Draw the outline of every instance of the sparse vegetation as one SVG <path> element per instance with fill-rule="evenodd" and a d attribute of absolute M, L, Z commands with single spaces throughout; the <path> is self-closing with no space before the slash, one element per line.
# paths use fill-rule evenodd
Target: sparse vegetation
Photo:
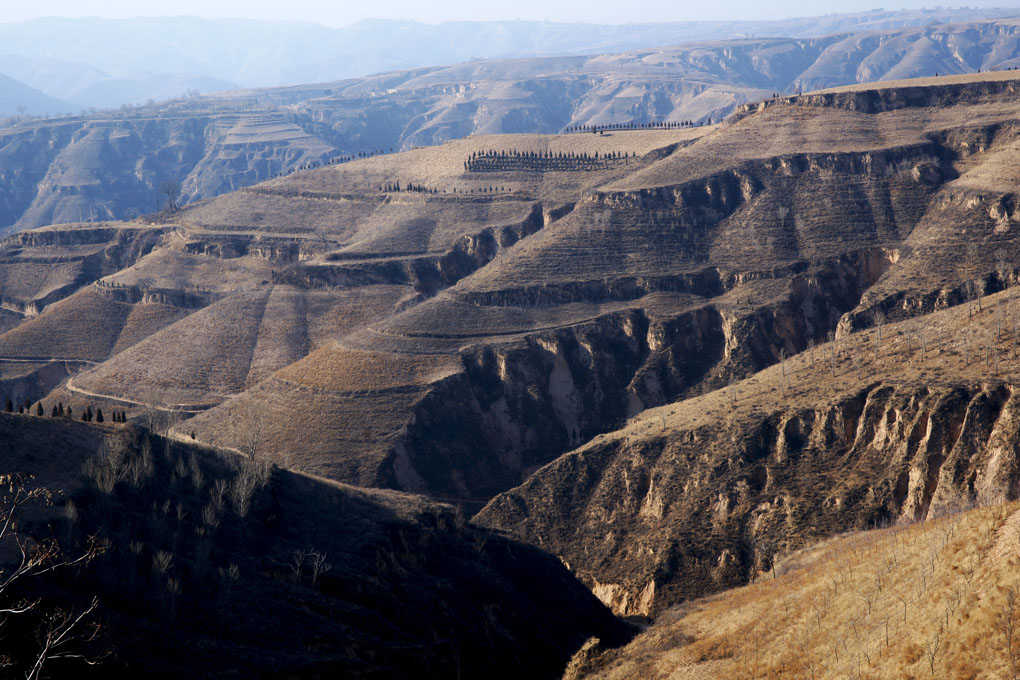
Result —
<path fill-rule="evenodd" d="M 630 651 L 604 653 L 601 642 L 585 648 L 607 673 L 643 677 L 687 667 L 722 677 L 981 677 L 963 644 L 975 643 L 1001 678 L 1017 675 L 1014 584 L 995 561 L 1009 516 L 989 514 L 1014 496 L 1018 320 L 1015 223 L 1020 217 L 1002 173 L 1016 153 L 1012 123 L 1015 82 L 980 77 L 959 84 L 772 97 L 715 128 L 669 125 L 585 135 L 478 137 L 388 157 L 380 148 L 344 164 L 304 158 L 299 172 L 218 199 L 172 208 L 148 224 L 61 226 L 21 233 L 0 245 L 4 306 L 0 311 L 0 378 L 8 413 L 0 414 L 7 436 L 31 444 L 33 466 L 47 460 L 28 434 L 91 452 L 81 478 L 63 479 L 68 501 L 36 527 L 73 541 L 97 533 L 110 548 L 81 579 L 131 650 L 157 639 L 157 659 L 189 635 L 203 664 L 224 641 L 253 650 L 248 669 L 331 674 L 372 665 L 380 648 L 398 649 L 394 663 L 453 676 L 493 660 L 464 657 L 465 650 L 547 650 L 558 670 L 583 641 L 580 612 L 619 634 L 618 625 L 553 560 L 481 525 L 542 545 L 617 613 L 657 619 Z M 422 499 L 333 485 L 299 473 L 422 492 L 481 511 L 472 527 L 454 511 Z M 266 616 L 281 640 L 257 636 Z M 549 606 L 551 584 L 571 596 Z M 525 609 L 481 605 L 508 598 Z"/>
<path fill-rule="evenodd" d="M 678 672 L 707 672 L 716 678 L 935 677 L 1012 677 L 1016 671 L 1016 588 L 1020 551 L 1015 530 L 1019 507 L 1014 504 L 977 509 L 925 522 L 852 534 L 791 555 L 779 562 L 777 576 L 664 614 L 628 647 L 605 655 L 603 669 L 586 676 L 607 678 L 666 677 Z"/>

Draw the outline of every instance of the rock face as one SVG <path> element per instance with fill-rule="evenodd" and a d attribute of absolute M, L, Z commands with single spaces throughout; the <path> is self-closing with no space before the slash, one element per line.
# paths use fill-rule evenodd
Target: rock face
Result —
<path fill-rule="evenodd" d="M 0 130 L 0 229 L 21 229 L 56 223 L 128 218 L 157 211 L 164 201 L 158 190 L 165 181 L 179 182 L 185 202 L 211 197 L 285 173 L 337 159 L 413 148 L 476 134 L 499 133 L 556 133 L 575 126 L 668 121 L 719 121 L 735 108 L 777 93 L 891 79 L 1004 68 L 1014 64 L 1017 26 L 1001 21 L 809 38 L 779 38 L 703 44 L 607 56 L 509 60 L 420 69 L 325 84 L 208 95 L 115 112 L 26 122 Z M 837 99 L 855 110 L 874 112 L 873 95 L 814 95 L 805 101 L 830 104 Z M 917 44 L 927 45 L 926 57 L 918 57 Z M 962 40 L 969 45 L 967 51 L 956 48 Z"/>
<path fill-rule="evenodd" d="M 411 487 L 394 472 L 389 484 L 446 497 L 484 497 L 526 476 L 532 469 L 600 433 L 609 431 L 643 409 L 703 393 L 773 364 L 781 350 L 791 354 L 825 338 L 845 310 L 852 309 L 870 280 L 859 256 L 795 275 L 787 295 L 764 307 L 737 315 L 709 304 L 678 314 L 638 308 L 611 314 L 555 332 L 535 334 L 520 343 L 496 344 L 461 354 L 462 372 L 433 386 L 427 397 L 415 406 L 413 418 L 400 444 L 401 458 L 417 471 Z"/>
<path fill-rule="evenodd" d="M 495 498 L 475 519 L 484 525 L 514 532 L 556 553 L 608 605 L 621 614 L 650 615 L 687 598 L 745 583 L 779 556 L 833 534 L 893 522 L 921 520 L 966 507 L 1015 499 L 1020 495 L 1020 465 L 1016 445 L 1020 423 L 1020 403 L 1012 383 L 927 387 L 878 383 L 819 409 L 769 410 L 758 417 L 689 430 L 669 430 L 656 435 L 628 436 L 627 432 L 597 440 L 539 470 L 520 487 Z"/>
<path fill-rule="evenodd" d="M 723 125 L 591 134 L 486 136 L 318 168 L 190 205 L 155 224 L 54 227 L 28 232 L 4 243 L 7 332 L 0 334 L 4 387 L 28 392 L 51 383 L 31 375 L 26 363 L 71 360 L 91 363 L 45 398 L 75 405 L 94 399 L 143 419 L 150 404 L 192 416 L 172 430 L 173 436 L 237 450 L 246 448 L 246 412 L 264 411 L 258 446 L 276 461 L 334 479 L 480 503 L 523 482 L 534 470 L 651 407 L 710 393 L 824 342 L 873 325 L 883 309 L 891 323 L 962 301 L 969 282 L 985 278 L 991 291 L 1016 279 L 1006 264 L 1020 252 L 1015 221 L 1015 77 L 1005 72 L 838 93 L 835 99 L 779 99 Z M 467 161 L 493 158 L 497 171 L 474 172 Z M 647 601 L 644 581 L 628 601 Z M 498 170 L 502 158 L 530 159 Z M 599 576 L 607 593 L 620 581 Z"/>

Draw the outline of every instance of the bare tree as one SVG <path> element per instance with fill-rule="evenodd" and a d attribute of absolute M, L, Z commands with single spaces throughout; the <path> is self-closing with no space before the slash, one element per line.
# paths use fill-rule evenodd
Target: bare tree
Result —
<path fill-rule="evenodd" d="M 166 197 L 166 210 L 171 213 L 176 212 L 179 208 L 179 199 L 181 191 L 181 187 L 179 183 L 171 180 L 163 182 L 160 186 L 160 195 Z"/>
<path fill-rule="evenodd" d="M 778 356 L 781 369 L 781 386 L 784 393 L 787 388 L 788 384 L 786 358 L 787 360 L 787 353 L 785 348 L 780 348 Z"/>
<path fill-rule="evenodd" d="M 1001 248 L 996 250 L 995 255 L 995 267 L 998 278 L 1004 290 L 1007 286 L 1009 277 L 1012 269 L 1009 264 L 1009 260 L 1005 251 Z"/>
<path fill-rule="evenodd" d="M 935 633 L 933 637 L 926 643 L 925 653 L 929 664 L 931 676 L 934 677 L 934 671 L 940 651 L 941 643 L 941 631 Z"/>
<path fill-rule="evenodd" d="M 1011 335 L 1013 342 L 1013 355 L 1016 356 L 1016 351 L 1018 344 L 1018 337 L 1017 330 L 1020 319 L 1020 305 L 1014 300 L 1008 305 L 1011 327 Z"/>
<path fill-rule="evenodd" d="M 886 315 L 884 311 L 880 309 L 875 309 L 872 313 L 872 321 L 877 330 L 878 340 L 879 345 L 883 339 L 883 327 L 886 321 Z"/>
<path fill-rule="evenodd" d="M 252 399 L 246 402 L 242 410 L 242 423 L 244 452 L 251 461 L 256 461 L 263 439 L 263 435 L 266 419 L 266 407 L 263 401 Z"/>
<path fill-rule="evenodd" d="M 42 601 L 17 594 L 23 591 L 24 586 L 49 573 L 86 564 L 100 553 L 102 549 L 92 540 L 81 553 L 73 556 L 65 553 L 54 539 L 38 540 L 26 534 L 21 527 L 21 515 L 29 506 L 37 504 L 50 505 L 54 498 L 48 490 L 31 486 L 31 479 L 7 473 L 0 476 L 0 550 L 6 557 L 0 565 L 0 637 L 6 625 L 19 616 L 27 615 L 41 618 L 37 634 L 39 648 L 30 652 L 26 660 L 19 662 L 9 659 L 0 659 L 0 667 L 24 664 L 27 679 L 38 680 L 47 661 L 85 657 L 77 650 L 80 643 L 94 640 L 100 629 L 91 617 L 99 604 L 94 597 L 90 605 L 78 613 L 55 608 L 48 611 Z"/>
<path fill-rule="evenodd" d="M 289 565 L 293 573 L 295 582 L 300 583 L 306 557 L 308 553 L 304 550 L 295 550 L 289 562 Z"/>
<path fill-rule="evenodd" d="M 237 471 L 230 488 L 230 496 L 235 510 L 241 517 L 245 517 L 249 511 L 256 492 L 267 484 L 271 475 L 271 469 L 269 465 L 263 462 L 248 463 L 242 460 L 237 460 Z"/>
<path fill-rule="evenodd" d="M 331 569 L 332 565 L 327 562 L 327 553 L 323 552 L 313 551 L 308 552 L 308 557 L 312 570 L 312 584 L 315 585 L 320 576 Z"/>
<path fill-rule="evenodd" d="M 149 390 L 144 393 L 141 397 L 141 405 L 143 412 L 143 421 L 148 430 L 155 434 L 161 430 L 164 419 L 164 411 L 159 402 L 159 396 L 156 392 Z"/>
<path fill-rule="evenodd" d="M 1003 634 L 1009 666 L 1010 680 L 1017 680 L 1017 651 L 1015 646 L 1018 594 L 1016 586 L 1007 589 L 1004 605 L 998 616 L 999 629 Z"/>
<path fill-rule="evenodd" d="M 49 661 L 64 659 L 86 659 L 76 648 L 81 642 L 89 642 L 97 638 L 100 630 L 99 625 L 90 619 L 98 604 L 98 598 L 94 597 L 89 606 L 78 614 L 61 610 L 56 610 L 48 615 L 39 636 L 41 647 L 31 668 L 26 676 L 27 680 L 36 680 L 40 679 L 45 664 Z"/>
<path fill-rule="evenodd" d="M 310 565 L 311 569 L 311 581 L 312 585 L 316 584 L 319 577 L 324 573 L 332 568 L 332 565 L 327 562 L 327 553 L 318 551 L 314 549 L 309 549 L 305 550 L 295 550 L 289 564 L 292 571 L 294 573 L 295 581 L 300 583 L 304 571 L 304 567 L 306 563 Z"/>

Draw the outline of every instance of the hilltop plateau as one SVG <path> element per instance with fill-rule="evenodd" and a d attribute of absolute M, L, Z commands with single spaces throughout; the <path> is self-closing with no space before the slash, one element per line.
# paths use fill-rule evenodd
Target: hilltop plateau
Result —
<path fill-rule="evenodd" d="M 185 203 L 215 196 L 306 167 L 430 145 L 473 135 L 504 133 L 559 133 L 581 126 L 718 121 L 739 106 L 770 95 L 884 80 L 1007 69 L 1018 65 L 1016 20 L 974 21 L 967 11 L 921 13 L 903 26 L 881 12 L 842 21 L 837 16 L 775 29 L 784 37 L 724 39 L 733 33 L 700 25 L 700 35 L 720 38 L 685 44 L 687 33 L 665 47 L 662 34 L 645 49 L 628 52 L 484 60 L 390 72 L 316 84 L 219 92 L 80 116 L 61 116 L 36 119 L 10 118 L 0 127 L 0 228 L 13 230 L 58 223 L 130 218 L 157 210 L 166 201 L 159 188 L 167 182 L 179 184 Z"/>

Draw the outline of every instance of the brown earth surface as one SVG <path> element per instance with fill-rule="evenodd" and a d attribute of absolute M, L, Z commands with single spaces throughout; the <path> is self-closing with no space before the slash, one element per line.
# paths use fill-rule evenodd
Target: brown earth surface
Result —
<path fill-rule="evenodd" d="M 485 136 L 298 173 L 138 223 L 47 228 L 20 233 L 0 245 L 4 332 L 0 334 L 0 386 L 15 400 L 120 409 L 178 441 L 251 456 L 340 482 L 417 492 L 483 509 L 474 521 L 551 551 L 616 614 L 661 618 L 676 605 L 771 574 L 799 551 L 844 532 L 939 517 L 972 506 L 1012 501 L 1020 495 L 1017 383 L 1020 198 L 1016 192 L 1020 80 L 1000 73 L 766 100 L 715 126 L 595 135 Z M 716 650 L 697 673 L 730 672 L 727 659 L 782 673 L 790 662 Z M 467 162 L 480 153 L 497 165 L 523 152 L 529 169 L 468 170 Z M 602 168 L 562 169 L 598 152 Z M 700 622 L 668 645 L 704 635 Z M 922 668 L 913 645 L 907 672 Z M 820 647 L 804 663 L 824 664 Z"/>
<path fill-rule="evenodd" d="M 12 281 L 9 307 L 24 319 L 0 337 L 0 361 L 71 360 L 96 363 L 53 394 L 69 401 L 108 398 L 111 404 L 204 410 L 175 433 L 241 450 L 246 390 L 265 403 L 264 452 L 296 460 L 325 475 L 466 499 L 485 499 L 521 482 L 532 470 L 651 406 L 711 391 L 825 340 L 829 333 L 869 326 L 877 309 L 893 320 L 924 313 L 1009 284 L 1017 254 L 1014 196 L 1000 180 L 1013 159 L 1016 81 L 999 73 L 851 92 L 773 99 L 711 127 L 554 136 L 524 135 L 484 136 L 302 172 L 189 207 L 152 225 L 52 228 L 23 232 L 5 242 L 3 276 Z M 468 171 L 464 164 L 474 153 L 531 154 L 531 170 Z M 77 258 L 98 263 L 47 285 L 22 272 L 26 262 L 59 263 Z M 597 154 L 606 161 L 600 170 L 560 170 L 558 158 Z M 37 376 L 12 387 L 19 400 L 41 398 L 40 386 L 59 387 Z"/>

